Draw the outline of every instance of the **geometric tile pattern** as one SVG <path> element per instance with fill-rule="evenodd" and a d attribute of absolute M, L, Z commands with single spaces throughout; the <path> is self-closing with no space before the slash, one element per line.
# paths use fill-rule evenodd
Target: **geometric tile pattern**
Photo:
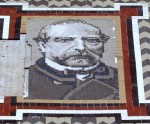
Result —
<path fill-rule="evenodd" d="M 44 8 L 53 7 L 51 8 L 56 7 L 56 8 L 59 7 L 74 7 L 72 8 L 76 7 L 79 8 L 83 7 L 88 8 L 95 8 L 108 7 L 112 7 L 114 6 L 114 2 L 117 3 L 129 3 L 144 2 L 148 3 L 150 6 L 150 4 L 149 0 L 114 0 L 116 1 L 112 0 L 83 0 L 85 1 L 77 0 L 1 0 L 0 3 L 4 3 L 5 2 L 9 3 L 20 2 L 25 3 L 29 3 L 29 7 L 33 7 Z"/>
<path fill-rule="evenodd" d="M 59 7 L 71 7 L 75 8 L 76 7 L 81 7 L 79 8 L 83 7 L 88 8 L 86 7 L 90 8 L 95 7 L 93 8 L 106 7 L 113 7 L 114 3 L 114 1 L 112 0 L 81 0 L 83 1 L 79 0 L 4 0 L 0 1 L 1 2 L 6 2 L 10 3 L 17 2 L 22 2 L 26 3 L 28 2 L 30 7 L 39 7 L 43 8 L 43 7 L 47 8 L 48 7 L 53 7 L 51 8 L 56 7 L 56 8 Z"/>
<path fill-rule="evenodd" d="M 150 36 L 149 38 L 150 32 L 150 21 L 149 19 L 147 20 L 139 20 L 139 27 L 140 39 L 141 51 L 142 59 L 143 73 L 144 85 L 145 95 L 146 99 L 149 99 L 150 95 L 150 83 L 149 85 L 150 79 L 150 51 L 149 53 L 150 49 Z"/>
<path fill-rule="evenodd" d="M 117 123 L 117 122 L 114 117 L 41 117 L 35 116 L 37 117 L 24 117 L 22 121 L 18 121 L 17 123 L 24 124 L 113 124 Z"/>
<path fill-rule="evenodd" d="M 148 3 L 150 6 L 150 1 L 148 0 L 114 0 L 116 1 L 112 0 L 83 0 L 85 1 L 77 0 L 1 0 L 0 3 L 4 3 L 5 2 L 9 3 L 20 2 L 25 3 L 29 3 L 29 7 L 47 8 L 50 7 L 54 8 L 61 7 L 70 7 L 75 8 L 75 7 L 79 8 L 83 7 L 88 8 L 97 8 L 108 7 L 112 7 L 114 6 L 114 2 L 117 3 L 129 3 L 144 2 Z"/>

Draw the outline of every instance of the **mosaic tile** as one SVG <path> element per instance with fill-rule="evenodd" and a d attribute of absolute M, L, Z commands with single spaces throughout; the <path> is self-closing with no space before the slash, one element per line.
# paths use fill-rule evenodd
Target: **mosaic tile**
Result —
<path fill-rule="evenodd" d="M 87 23 L 83 20 L 79 20 L 78 18 L 74 20 L 69 20 L 66 18 L 63 23 L 62 21 L 64 20 L 53 21 L 53 17 L 51 20 L 42 20 L 37 19 L 35 20 L 31 20 L 27 21 L 27 35 L 28 39 L 27 39 L 30 44 L 32 44 L 32 60 L 33 66 L 29 67 L 29 76 L 30 74 L 29 81 L 29 99 L 35 99 L 33 98 L 38 99 L 37 95 L 41 97 L 39 99 L 43 98 L 52 99 L 50 100 L 57 99 L 55 100 L 64 99 L 80 99 L 80 100 L 84 99 L 91 100 L 89 99 L 90 97 L 93 101 L 95 96 L 97 95 L 96 99 L 101 99 L 101 98 L 105 99 L 105 97 L 109 99 L 116 99 L 114 98 L 110 98 L 113 97 L 113 92 L 117 92 L 118 91 L 113 88 L 117 88 L 117 69 L 115 69 L 116 65 L 114 64 L 111 65 L 110 63 L 114 63 L 114 61 L 111 62 L 109 61 L 110 66 L 113 68 L 108 67 L 104 64 L 102 63 L 108 63 L 105 59 L 106 58 L 112 58 L 113 61 L 114 59 L 115 54 L 112 50 L 112 55 L 107 52 L 107 50 L 106 50 L 106 54 L 102 55 L 104 56 L 101 61 L 102 61 L 99 68 L 97 65 L 95 72 L 92 72 L 94 77 L 91 77 L 91 79 L 97 79 L 97 81 L 92 81 L 88 82 L 84 79 L 77 79 L 76 83 L 74 82 L 65 82 L 66 77 L 66 81 L 68 77 L 73 79 L 76 80 L 75 77 L 77 77 L 78 78 L 81 74 L 77 72 L 77 74 L 73 74 L 73 70 L 67 73 L 72 73 L 72 75 L 65 74 L 65 76 L 58 68 L 52 67 L 54 66 L 45 65 L 44 58 L 40 55 L 38 58 L 38 53 L 36 52 L 37 46 L 34 46 L 35 42 L 32 38 L 37 37 L 36 34 L 41 33 L 39 32 L 34 32 L 35 36 L 33 34 L 34 31 L 40 31 L 40 22 L 45 22 L 46 28 L 54 23 L 57 24 L 62 23 L 61 25 L 65 24 L 69 25 L 74 24 L 83 25 L 83 22 L 90 26 L 92 25 Z M 109 20 L 103 19 L 99 21 L 101 22 L 94 22 L 97 23 L 101 23 L 100 27 L 104 29 L 101 31 L 107 33 L 108 36 L 105 35 L 104 37 L 110 37 L 110 41 L 114 44 L 111 44 L 111 50 L 115 49 L 115 41 L 113 41 L 113 38 L 115 34 L 112 30 L 108 31 L 108 27 L 105 28 L 101 26 L 106 23 L 113 27 L 109 29 L 111 29 L 114 27 L 113 22 L 113 20 Z M 103 88 L 107 91 L 103 95 L 101 91 Z M 83 76 L 85 75 L 89 77 L 91 76 L 89 75 L 84 71 L 81 73 L 85 73 Z M 42 87 L 45 89 L 45 93 L 40 92 L 40 90 L 43 90 Z M 107 43 L 104 49 L 109 49 Z M 52 24 L 47 25 L 46 22 L 51 23 L 49 22 L 52 21 Z M 94 95 L 91 91 L 95 89 L 95 91 L 96 91 Z M 57 63 L 60 64 L 61 69 L 61 65 L 66 66 L 66 65 L 62 63 L 63 64 Z M 44 81 L 47 85 L 42 85 Z M 102 86 L 104 84 L 108 84 L 108 86 Z M 87 96 L 88 92 L 90 92 L 89 97 Z M 81 67 L 79 64 L 79 66 L 75 65 L 77 67 Z M 100 92 L 100 94 L 97 94 L 96 92 Z M 40 75 L 35 77 L 34 76 L 34 75 Z M 90 23 L 93 20 L 89 20 Z M 48 93 L 50 89 L 51 93 Z M 102 76 L 97 76 L 100 74 Z M 45 52 L 46 57 L 47 53 Z M 34 29 L 34 25 L 35 23 L 35 27 Z M 63 82 L 60 81 L 65 80 Z M 36 91 L 33 89 L 37 89 Z M 57 94 L 57 98 L 56 96 L 55 94 Z M 109 86 L 112 86 L 112 88 L 110 87 Z M 39 27 L 36 26 L 39 25 Z M 32 29 L 29 28 L 32 27 Z M 79 95 L 82 94 L 82 96 Z M 111 33 L 112 35 L 109 34 Z M 33 59 L 35 58 L 36 60 Z M 37 79 L 35 78 L 38 77 Z M 110 80 L 115 80 L 113 81 Z M 79 85 L 77 86 L 74 85 Z M 97 86 L 97 91 L 96 89 Z M 38 93 L 43 93 L 41 94 Z"/>

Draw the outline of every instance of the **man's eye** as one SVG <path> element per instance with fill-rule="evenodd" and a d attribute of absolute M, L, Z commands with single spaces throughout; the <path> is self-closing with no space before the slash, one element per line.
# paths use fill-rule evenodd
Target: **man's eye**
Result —
<path fill-rule="evenodd" d="M 87 42 L 92 43 L 99 43 L 100 42 L 99 39 L 86 39 Z"/>
<path fill-rule="evenodd" d="M 64 43 L 68 43 L 74 40 L 72 39 L 74 38 L 55 38 L 55 42 Z"/>

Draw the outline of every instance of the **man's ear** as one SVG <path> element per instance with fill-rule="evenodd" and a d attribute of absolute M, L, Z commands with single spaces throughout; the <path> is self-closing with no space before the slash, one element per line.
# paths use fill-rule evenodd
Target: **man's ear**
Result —
<path fill-rule="evenodd" d="M 37 42 L 38 47 L 40 51 L 44 53 L 46 50 L 46 44 L 43 42 Z"/>

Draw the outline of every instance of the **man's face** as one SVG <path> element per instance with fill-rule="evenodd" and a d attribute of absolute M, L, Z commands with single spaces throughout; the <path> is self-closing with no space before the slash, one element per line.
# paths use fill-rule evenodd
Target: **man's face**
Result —
<path fill-rule="evenodd" d="M 67 66 L 76 67 L 87 67 L 92 66 L 96 64 L 100 61 L 100 57 L 103 52 L 102 48 L 103 46 L 103 44 L 99 37 L 99 29 L 96 28 L 90 25 L 85 24 L 81 23 L 73 23 L 71 24 L 60 24 L 52 26 L 50 28 L 48 32 L 48 36 L 50 36 L 50 38 L 46 44 L 45 43 L 46 49 L 46 58 L 47 58 L 59 64 Z"/>

